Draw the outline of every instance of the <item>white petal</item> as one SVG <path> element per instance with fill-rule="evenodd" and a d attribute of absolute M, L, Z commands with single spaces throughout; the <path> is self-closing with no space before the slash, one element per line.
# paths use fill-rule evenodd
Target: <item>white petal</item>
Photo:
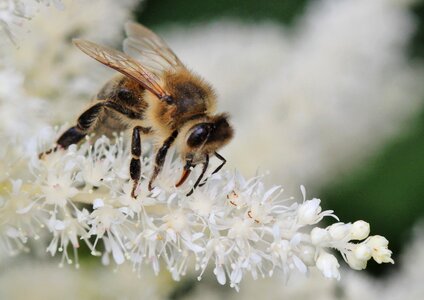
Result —
<path fill-rule="evenodd" d="M 306 190 L 304 186 L 302 184 L 300 187 L 303 198 L 303 201 L 306 201 Z"/>
<path fill-rule="evenodd" d="M 94 200 L 93 203 L 93 209 L 96 209 L 104 206 L 104 201 L 102 199 L 98 198 Z"/>
<path fill-rule="evenodd" d="M 216 276 L 218 281 L 221 285 L 225 285 L 226 281 L 226 276 L 224 270 L 222 266 L 216 266 L 215 270 L 214 268 L 214 273 Z"/>
<path fill-rule="evenodd" d="M 307 266 L 305 264 L 301 259 L 296 256 L 293 256 L 292 258 L 294 263 L 296 267 L 301 273 L 306 274 L 308 270 Z"/>
<path fill-rule="evenodd" d="M 118 265 L 124 263 L 125 259 L 125 258 L 121 249 L 117 243 L 112 239 L 110 239 L 112 251 L 112 254 L 115 261 Z"/>

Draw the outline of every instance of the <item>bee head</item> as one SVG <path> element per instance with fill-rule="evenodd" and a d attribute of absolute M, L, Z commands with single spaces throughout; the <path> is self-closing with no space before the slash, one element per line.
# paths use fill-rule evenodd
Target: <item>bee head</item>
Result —
<path fill-rule="evenodd" d="M 186 160 L 192 160 L 194 164 L 203 159 L 206 154 L 213 153 L 228 143 L 232 138 L 234 131 L 228 121 L 228 116 L 225 114 L 220 114 L 209 118 L 203 122 L 195 124 L 187 131 L 186 140 Z"/>
<path fill-rule="evenodd" d="M 234 131 L 228 121 L 228 117 L 225 113 L 211 117 L 209 117 L 201 122 L 189 125 L 191 126 L 188 130 L 186 135 L 184 149 L 181 154 L 186 163 L 183 170 L 180 180 L 177 182 L 176 187 L 177 187 L 183 184 L 191 172 L 191 167 L 201 163 L 207 162 L 210 154 L 214 154 L 220 157 L 216 151 L 228 143 L 231 139 L 233 137 Z"/>

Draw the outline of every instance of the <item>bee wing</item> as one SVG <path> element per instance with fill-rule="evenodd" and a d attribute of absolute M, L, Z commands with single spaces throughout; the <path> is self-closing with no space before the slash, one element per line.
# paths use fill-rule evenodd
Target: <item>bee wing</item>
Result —
<path fill-rule="evenodd" d="M 165 71 L 170 69 L 174 69 L 185 66 L 183 64 L 176 55 L 169 47 L 164 40 L 147 28 L 135 22 L 127 22 L 125 25 L 125 30 L 127 37 L 123 43 L 124 52 L 140 61 L 145 66 L 149 68 L 153 72 L 159 76 Z"/>
<path fill-rule="evenodd" d="M 78 39 L 74 39 L 73 42 L 78 48 L 91 57 L 105 65 L 114 69 L 138 82 L 145 88 L 157 96 L 158 98 L 163 99 L 169 95 L 165 92 L 159 84 L 161 78 L 156 74 L 151 72 L 139 62 L 122 52 L 84 40 Z"/>

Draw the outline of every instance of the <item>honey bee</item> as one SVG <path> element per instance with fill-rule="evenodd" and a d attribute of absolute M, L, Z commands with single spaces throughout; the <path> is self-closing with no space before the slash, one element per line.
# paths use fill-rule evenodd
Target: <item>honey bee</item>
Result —
<path fill-rule="evenodd" d="M 79 116 L 76 123 L 59 137 L 54 148 L 41 154 L 40 157 L 60 148 L 66 149 L 69 145 L 79 143 L 86 135 L 96 131 L 114 131 L 132 129 L 131 150 L 132 157 L 129 168 L 130 177 L 133 182 L 131 196 L 136 199 L 141 173 L 141 138 L 153 137 L 155 153 L 154 168 L 147 188 L 152 191 L 154 181 L 161 171 L 169 148 L 174 145 L 185 163 L 181 177 L 176 183 L 176 187 L 182 186 L 192 170 L 198 163 L 203 165 L 202 171 L 188 195 L 198 186 L 203 184 L 202 179 L 207 169 L 210 157 L 214 155 L 222 162 L 212 173 L 218 172 L 227 161 L 217 151 L 232 139 L 234 131 L 228 120 L 228 114 L 215 114 L 216 96 L 211 86 L 187 68 L 161 38 L 142 25 L 129 21 L 125 26 L 126 38 L 123 43 L 123 52 L 80 39 L 74 39 L 73 43 L 86 54 L 103 64 L 121 73 L 106 83 L 97 95 L 93 104 Z"/>

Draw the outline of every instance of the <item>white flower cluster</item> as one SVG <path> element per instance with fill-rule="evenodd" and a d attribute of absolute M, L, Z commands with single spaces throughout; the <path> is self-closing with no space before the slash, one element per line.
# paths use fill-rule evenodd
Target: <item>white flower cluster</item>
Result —
<path fill-rule="evenodd" d="M 231 300 L 282 299 L 288 299 L 305 300 L 309 299 L 328 300 L 375 300 L 379 299 L 392 300 L 400 300 L 407 299 L 415 300 L 424 299 L 424 288 L 422 281 L 424 273 L 424 232 L 421 224 L 413 238 L 404 245 L 405 247 L 397 261 L 396 271 L 382 276 L 372 276 L 366 272 L 358 272 L 342 267 L 341 274 L 343 281 L 326 280 L 317 270 L 312 270 L 307 278 L 299 274 L 294 274 L 290 279 L 289 284 L 281 284 L 285 280 L 277 274 L 268 280 L 253 281 L 250 277 L 241 283 L 239 293 L 230 292 L 223 294 L 221 291 L 217 292 L 217 286 L 213 279 L 209 280 L 205 279 L 196 286 L 195 290 L 190 293 L 184 300 L 206 299 L 211 300 L 227 299 Z"/>
<path fill-rule="evenodd" d="M 47 234 L 51 238 L 46 250 L 52 255 L 61 253 L 63 263 L 78 263 L 77 251 L 82 240 L 90 249 L 93 256 L 101 256 L 103 264 L 109 264 L 112 258 L 118 266 L 126 261 L 132 262 L 134 269 L 141 269 L 142 264 L 149 264 L 157 274 L 162 261 L 175 280 L 179 280 L 192 264 L 199 273 L 199 281 L 208 266 L 212 266 L 219 283 L 223 284 L 227 282 L 236 289 L 247 272 L 254 278 L 272 276 L 275 270 L 280 270 L 287 276 L 295 270 L 307 274 L 309 267 L 315 266 L 328 278 L 339 278 L 339 264 L 335 256 L 328 252 L 331 248 L 339 251 L 350 266 L 356 269 L 365 268 L 366 262 L 372 257 L 378 262 L 392 262 L 386 240 L 380 236 L 369 236 L 369 225 L 361 220 L 352 224 L 336 223 L 324 229 L 315 226 L 326 216 L 336 217 L 332 211 L 322 211 L 319 199 L 307 200 L 305 190 L 302 186 L 303 201 L 299 203 L 281 196 L 283 191 L 278 185 L 266 190 L 261 176 L 247 180 L 236 172 L 223 171 L 210 177 L 207 183 L 188 197 L 184 196 L 192 187 L 196 170 L 190 180 L 180 188 L 174 188 L 175 181 L 182 169 L 180 161 L 169 156 L 152 192 L 147 191 L 147 179 L 141 182 L 138 199 L 130 198 L 131 184 L 128 177 L 129 150 L 121 135 L 114 143 L 103 137 L 91 144 L 89 139 L 80 147 L 72 146 L 67 150 L 50 154 L 44 160 L 28 159 L 28 168 L 34 176 L 25 180 L 2 181 L 2 204 L 0 211 L 2 247 L 13 253 L 26 248 L 27 239 L 36 239 Z M 149 156 L 144 158 L 142 165 L 142 178 L 148 177 L 151 171 L 152 162 Z"/>
<path fill-rule="evenodd" d="M 391 257 L 392 252 L 388 248 L 388 243 L 387 239 L 381 236 L 374 236 L 368 237 L 370 230 L 369 224 L 363 221 L 357 221 L 352 224 L 336 223 L 324 229 L 316 227 L 311 231 L 311 240 L 314 245 L 323 248 L 328 247 L 338 249 L 349 266 L 354 269 L 359 270 L 365 269 L 368 261 L 372 257 L 378 263 L 395 263 Z M 330 278 L 339 278 L 340 275 L 337 269 L 339 266 L 336 259 L 333 255 L 323 252 L 319 256 L 316 262 L 318 269 L 322 271 L 325 277 Z M 363 241 L 359 243 L 350 243 L 351 240 Z"/>

